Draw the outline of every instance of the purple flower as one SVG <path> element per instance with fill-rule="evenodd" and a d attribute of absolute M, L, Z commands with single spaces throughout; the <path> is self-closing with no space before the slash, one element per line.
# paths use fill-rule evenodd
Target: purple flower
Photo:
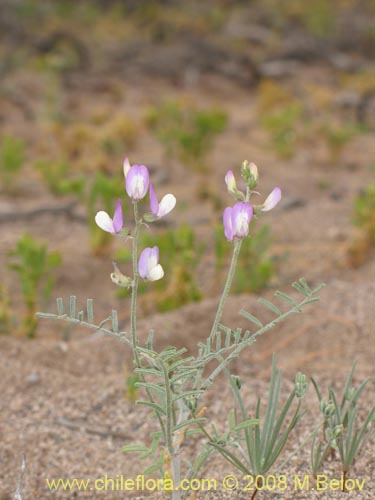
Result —
<path fill-rule="evenodd" d="M 224 230 L 225 236 L 229 241 L 233 241 L 234 238 L 243 238 L 247 236 L 249 232 L 249 226 L 251 219 L 253 215 L 253 211 L 252 206 L 248 203 L 241 202 L 237 202 L 233 207 L 228 207 L 224 210 L 223 217 Z"/>
<path fill-rule="evenodd" d="M 164 275 L 164 271 L 162 267 L 158 262 L 159 258 L 159 250 L 157 246 L 151 248 L 148 247 L 143 250 L 140 256 L 138 264 L 138 270 L 141 277 L 151 281 L 155 281 L 161 279 Z"/>
<path fill-rule="evenodd" d="M 176 199 L 173 194 L 169 194 L 165 195 L 159 203 L 156 196 L 154 186 L 151 182 L 150 187 L 150 206 L 152 214 L 156 217 L 160 218 L 172 211 L 176 204 Z"/>
<path fill-rule="evenodd" d="M 272 209 L 278 204 L 281 199 L 281 191 L 279 187 L 275 187 L 265 201 L 261 206 L 260 210 L 264 212 L 268 211 Z"/>
<path fill-rule="evenodd" d="M 143 199 L 146 195 L 148 190 L 149 184 L 149 173 L 147 167 L 143 165 L 135 165 L 131 166 L 127 158 L 126 158 L 123 166 L 124 174 L 126 181 L 126 189 L 128 196 L 134 200 L 138 200 Z"/>
<path fill-rule="evenodd" d="M 120 232 L 123 226 L 123 220 L 122 203 L 120 198 L 117 202 L 116 207 L 114 214 L 113 219 L 109 216 L 107 212 L 103 211 L 100 211 L 96 214 L 95 219 L 96 224 L 103 230 L 112 234 L 115 234 Z"/>

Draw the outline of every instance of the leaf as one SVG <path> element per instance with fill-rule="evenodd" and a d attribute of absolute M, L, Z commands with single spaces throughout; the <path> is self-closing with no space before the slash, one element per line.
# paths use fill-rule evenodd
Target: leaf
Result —
<path fill-rule="evenodd" d="M 155 391 L 163 396 L 165 396 L 166 391 L 164 386 L 146 382 L 136 382 L 136 386 L 138 387 L 142 387 L 147 388 L 151 390 Z"/>
<path fill-rule="evenodd" d="M 276 291 L 274 295 L 284 300 L 294 307 L 294 309 L 299 312 L 302 312 L 300 307 L 299 306 L 291 297 L 284 293 L 280 291 Z"/>
<path fill-rule="evenodd" d="M 258 301 L 259 302 L 272 311 L 278 316 L 280 316 L 282 313 L 275 305 L 267 300 L 263 299 L 264 298 L 259 298 Z"/>
<path fill-rule="evenodd" d="M 260 423 L 259 419 L 250 419 L 240 423 L 234 427 L 234 430 L 237 431 L 251 427 L 257 425 L 261 424 Z"/>
<path fill-rule="evenodd" d="M 151 329 L 149 332 L 146 345 L 148 350 L 153 350 L 153 343 L 154 331 Z"/>
<path fill-rule="evenodd" d="M 116 310 L 112 310 L 112 316 L 111 314 L 112 322 L 112 329 L 114 333 L 118 333 L 118 317 L 117 312 Z"/>
<path fill-rule="evenodd" d="M 89 299 L 91 298 L 87 299 L 87 318 L 89 323 L 93 323 L 94 319 L 93 306 L 93 299 Z"/>
<path fill-rule="evenodd" d="M 196 418 L 193 418 L 176 425 L 177 426 L 173 427 L 173 432 L 176 432 L 185 427 L 187 427 L 196 424 L 202 423 L 206 421 L 207 419 L 204 417 L 200 417 Z"/>
<path fill-rule="evenodd" d="M 60 297 L 61 298 L 57 298 L 56 303 L 57 303 L 57 307 L 58 315 L 61 316 L 64 314 L 63 301 L 64 300 Z"/>
<path fill-rule="evenodd" d="M 72 295 L 70 298 L 70 316 L 71 318 L 75 318 L 76 316 L 76 296 Z"/>
<path fill-rule="evenodd" d="M 135 444 L 133 445 L 127 445 L 121 448 L 121 450 L 123 453 L 127 453 L 138 452 L 138 453 L 142 452 L 142 453 L 150 451 L 148 447 L 144 445 L 139 445 Z"/>
<path fill-rule="evenodd" d="M 250 313 L 242 309 L 240 312 L 240 316 L 241 315 L 253 323 L 260 328 L 264 327 L 262 322 Z"/>
<path fill-rule="evenodd" d="M 147 401 L 139 400 L 135 402 L 137 405 L 141 405 L 149 407 L 155 411 L 159 414 L 161 414 L 165 416 L 167 415 L 167 413 L 165 409 L 155 403 Z"/>

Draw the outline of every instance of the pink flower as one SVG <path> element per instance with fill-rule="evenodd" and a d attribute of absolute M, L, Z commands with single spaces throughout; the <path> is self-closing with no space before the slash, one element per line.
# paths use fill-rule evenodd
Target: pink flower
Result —
<path fill-rule="evenodd" d="M 161 279 L 164 275 L 164 271 L 162 267 L 158 262 L 159 258 L 159 250 L 157 246 L 151 248 L 148 247 L 143 250 L 140 256 L 138 264 L 138 270 L 141 277 L 151 281 L 155 281 Z"/>
<path fill-rule="evenodd" d="M 261 204 L 260 210 L 264 212 L 268 211 L 274 208 L 280 201 L 282 196 L 281 191 L 279 187 L 275 187 L 263 204 L 262 206 Z"/>
<path fill-rule="evenodd" d="M 135 165 L 131 166 L 127 158 L 126 158 L 123 166 L 124 174 L 126 182 L 126 190 L 129 197 L 136 201 L 142 199 L 146 196 L 149 186 L 149 173 L 147 167 L 143 165 Z"/>
<path fill-rule="evenodd" d="M 100 211 L 96 214 L 95 219 L 96 224 L 103 230 L 112 234 L 119 233 L 123 227 L 123 220 L 122 203 L 120 199 L 117 202 L 116 207 L 113 218 L 110 217 L 106 211 Z"/>
<path fill-rule="evenodd" d="M 154 186 L 151 182 L 149 191 L 150 193 L 150 206 L 152 214 L 156 217 L 160 218 L 172 211 L 176 204 L 176 199 L 173 194 L 169 194 L 165 195 L 159 203 L 156 196 Z"/>
<path fill-rule="evenodd" d="M 224 232 L 225 236 L 229 241 L 233 241 L 234 238 L 242 238 L 246 237 L 249 233 L 249 226 L 251 219 L 253 215 L 253 211 L 252 206 L 248 203 L 241 202 L 237 202 L 233 207 L 227 207 L 224 211 L 223 216 Z"/>

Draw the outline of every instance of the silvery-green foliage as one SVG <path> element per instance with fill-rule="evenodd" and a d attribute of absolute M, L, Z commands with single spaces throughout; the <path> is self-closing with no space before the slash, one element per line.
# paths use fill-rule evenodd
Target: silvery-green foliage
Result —
<path fill-rule="evenodd" d="M 238 406 L 229 416 L 229 429 L 224 435 L 220 436 L 215 432 L 210 444 L 221 453 L 226 460 L 244 474 L 254 476 L 265 475 L 274 464 L 283 451 L 291 432 L 302 417 L 301 404 L 307 388 L 306 378 L 302 373 L 297 373 L 295 387 L 284 404 L 280 407 L 281 370 L 276 370 L 276 359 L 273 355 L 271 377 L 268 398 L 264 417 L 261 413 L 261 398 L 258 398 L 253 414 L 254 418 L 249 418 L 238 380 L 227 371 L 227 375 Z M 292 403 L 297 400 L 296 409 L 291 413 Z"/>
<path fill-rule="evenodd" d="M 45 313 L 37 312 L 37 318 L 62 320 L 74 324 L 79 325 L 103 334 L 114 337 L 131 346 L 131 343 L 125 331 L 119 331 L 118 314 L 116 310 L 112 310 L 110 315 L 105 318 L 98 324 L 94 323 L 94 316 L 93 299 L 87 299 L 86 304 L 86 310 L 82 309 L 77 312 L 76 307 L 76 296 L 72 295 L 69 300 L 69 306 L 68 310 L 65 310 L 63 300 L 61 297 L 56 300 L 57 306 L 57 314 L 53 313 Z"/>
<path fill-rule="evenodd" d="M 354 363 L 350 372 L 347 378 L 341 400 L 337 396 L 333 388 L 330 388 L 328 392 L 328 400 L 324 399 L 317 383 L 313 378 L 312 381 L 319 401 L 321 413 L 323 417 L 323 439 L 319 441 L 317 431 L 314 433 L 311 450 L 311 462 L 313 474 L 317 474 L 323 462 L 328 455 L 330 450 L 332 458 L 337 450 L 342 466 L 344 474 L 348 472 L 360 450 L 374 433 L 375 411 L 375 406 L 372 407 L 367 416 L 361 424 L 357 423 L 357 419 L 359 408 L 358 403 L 360 397 L 371 378 L 366 379 L 355 389 L 352 384 L 356 363 Z"/>
<path fill-rule="evenodd" d="M 145 473 L 160 471 L 161 478 L 172 480 L 173 486 L 178 486 L 183 478 L 188 479 L 196 477 L 205 462 L 216 449 L 243 472 L 264 473 L 272 466 L 282 451 L 290 432 L 301 418 L 300 405 L 306 390 L 306 379 L 302 374 L 298 374 L 295 388 L 277 416 L 281 378 L 281 371 L 277 372 L 273 361 L 270 391 L 265 418 L 261 418 L 259 400 L 254 419 L 247 419 L 238 383 L 229 372 L 229 364 L 240 355 L 244 349 L 253 345 L 259 337 L 291 315 L 301 313 L 305 306 L 320 299 L 318 294 L 323 284 L 312 290 L 303 278 L 292 286 L 302 296 L 298 301 L 283 292 L 276 292 L 277 303 L 259 299 L 263 306 L 273 314 L 271 321 L 264 323 L 248 311 L 243 310 L 239 313 L 250 321 L 251 328 L 244 331 L 240 329 L 234 330 L 220 322 L 231 286 L 243 239 L 248 236 L 251 218 L 273 209 L 281 200 L 281 190 L 276 186 L 262 205 L 250 205 L 250 199 L 258 181 L 258 173 L 255 165 L 244 162 L 242 172 L 247 187 L 245 192 L 239 191 L 233 174 L 230 170 L 225 177 L 228 190 L 239 201 L 224 210 L 223 219 L 225 236 L 233 246 L 233 254 L 226 281 L 210 333 L 205 342 L 199 342 L 197 355 L 187 355 L 186 350 L 169 347 L 159 352 L 153 347 L 153 331 L 149 334 L 146 345 L 141 345 L 137 335 L 137 296 L 140 277 L 151 283 L 163 278 L 164 271 L 159 261 L 159 250 L 157 246 L 144 248 L 140 253 L 138 248 L 140 231 L 145 227 L 145 223 L 157 220 L 172 211 L 177 199 L 171 194 L 164 195 L 159 204 L 147 167 L 143 165 L 131 165 L 126 158 L 123 167 L 127 193 L 133 203 L 134 229 L 125 231 L 132 241 L 132 277 L 126 278 L 115 266 L 115 272 L 131 291 L 131 301 L 129 333 L 119 330 L 118 318 L 116 310 L 98 324 L 94 322 L 93 304 L 91 299 L 87 300 L 86 310 L 77 310 L 76 297 L 72 296 L 66 311 L 62 299 L 57 299 L 57 314 L 39 313 L 39 317 L 57 319 L 83 326 L 119 339 L 131 348 L 139 387 L 143 396 L 136 404 L 149 408 L 159 429 L 151 432 L 151 445 L 133 444 L 124 447 L 123 452 L 138 452 L 141 459 L 149 459 Z M 242 419 L 237 422 L 235 413 L 231 412 L 229 431 L 220 438 L 213 425 L 213 438 L 207 430 L 208 425 L 201 399 L 223 371 L 227 376 L 238 402 Z M 122 200 L 118 200 L 113 218 L 107 212 L 99 211 L 94 218 L 101 229 L 113 235 L 123 232 Z M 184 455 L 182 445 L 191 435 L 198 433 L 206 437 L 191 462 Z M 150 185 L 150 209 L 154 217 L 140 214 L 138 202 L 146 196 Z M 241 462 L 229 448 L 242 446 L 244 440 L 247 451 L 247 461 Z M 185 499 L 189 492 L 172 489 L 171 500 Z M 283 427 L 292 404 L 297 397 L 297 408 L 287 426 Z"/>

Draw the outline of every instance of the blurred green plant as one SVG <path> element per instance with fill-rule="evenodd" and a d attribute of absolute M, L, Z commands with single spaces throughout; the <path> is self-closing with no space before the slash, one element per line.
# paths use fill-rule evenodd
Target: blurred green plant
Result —
<path fill-rule="evenodd" d="M 0 334 L 7 334 L 11 332 L 12 316 L 10 306 L 10 300 L 8 292 L 4 286 L 0 284 Z"/>
<path fill-rule="evenodd" d="M 256 292 L 266 287 L 273 276 L 275 271 L 275 267 L 272 259 L 267 255 L 271 242 L 270 229 L 267 225 L 254 232 L 251 237 L 243 240 L 243 242 L 236 272 L 233 282 L 232 289 L 234 293 Z M 227 265 L 230 257 L 231 248 L 224 236 L 221 225 L 215 229 L 215 253 L 217 276 L 219 279 Z"/>
<path fill-rule="evenodd" d="M 160 253 L 163 257 L 162 265 L 165 271 L 165 279 L 153 283 L 154 292 L 152 301 L 148 300 L 143 301 L 144 306 L 147 310 L 147 304 L 154 302 L 158 311 L 163 312 L 176 309 L 187 303 L 201 300 L 202 294 L 197 284 L 197 269 L 203 249 L 203 245 L 197 245 L 195 233 L 191 227 L 187 225 L 182 225 L 176 230 L 170 230 L 164 231 L 157 235 L 151 235 L 144 233 L 141 238 L 141 247 L 149 247 L 158 246 Z M 131 253 L 125 249 L 121 249 L 117 254 L 116 259 L 123 262 L 131 262 Z M 140 295 L 148 294 L 148 287 L 146 282 L 139 283 L 139 291 Z M 125 289 L 118 292 L 120 296 L 128 297 L 128 293 Z"/>
<path fill-rule="evenodd" d="M 321 132 L 323 135 L 329 148 L 331 160 L 332 162 L 336 162 L 339 158 L 342 151 L 343 147 L 353 139 L 358 134 L 363 131 L 361 127 L 357 124 L 350 123 L 338 124 L 334 125 L 326 122 L 321 128 Z"/>
<path fill-rule="evenodd" d="M 26 311 L 23 318 L 21 328 L 21 332 L 31 338 L 35 336 L 37 331 L 37 324 L 36 311 L 39 306 L 45 304 L 46 300 L 50 297 L 54 283 L 52 271 L 61 264 L 62 260 L 59 251 L 48 252 L 46 244 L 37 241 L 27 234 L 24 234 L 18 241 L 15 248 L 9 252 L 10 260 L 7 266 L 18 274 L 18 279 L 22 292 L 24 304 Z"/>
<path fill-rule="evenodd" d="M 176 157 L 194 169 L 200 171 L 207 169 L 207 156 L 213 144 L 215 137 L 224 131 L 227 125 L 228 119 L 227 115 L 222 109 L 197 109 L 191 106 L 174 101 L 167 101 L 149 109 L 146 115 L 146 123 L 164 147 L 166 158 L 172 157 Z"/>
<path fill-rule="evenodd" d="M 367 234 L 373 245 L 375 245 L 375 185 L 370 185 L 365 188 L 363 192 L 356 197 L 354 208 L 354 223 Z"/>
<path fill-rule="evenodd" d="M 285 29 L 290 29 L 291 23 L 298 24 L 310 34 L 319 38 L 327 38 L 334 33 L 337 27 L 337 20 L 336 9 L 341 8 L 337 3 L 342 3 L 341 0 L 317 0 L 314 2 L 302 2 L 299 0 L 291 0 L 280 2 L 277 0 L 266 0 L 264 3 L 267 9 L 272 22 L 273 27 L 278 29 L 279 33 L 283 33 Z"/>
<path fill-rule="evenodd" d="M 273 147 L 281 158 L 290 158 L 294 156 L 297 144 L 298 138 L 297 132 L 301 118 L 302 118 L 303 108 L 302 104 L 297 102 L 292 102 L 279 108 L 264 114 L 261 117 L 261 124 L 270 134 Z"/>
<path fill-rule="evenodd" d="M 103 231 L 99 228 L 95 222 L 95 215 L 99 210 L 103 210 L 111 214 L 114 210 L 116 199 L 123 197 L 124 181 L 122 177 L 118 176 L 111 177 L 101 172 L 97 172 L 89 189 L 86 200 L 90 234 L 90 243 L 94 255 L 104 255 L 108 250 L 112 240 L 110 234 Z"/>
<path fill-rule="evenodd" d="M 85 179 L 83 176 L 74 177 L 70 177 L 70 168 L 68 163 L 65 160 L 57 161 L 38 160 L 34 165 L 36 169 L 40 172 L 45 183 L 53 194 L 58 195 L 58 196 L 71 194 L 76 196 L 81 200 L 84 193 Z"/>
<path fill-rule="evenodd" d="M 373 252 L 375 244 L 375 185 L 369 185 L 356 197 L 354 205 L 354 214 L 353 223 L 358 227 L 358 232 L 351 240 L 347 249 L 347 259 L 350 266 L 355 268 L 365 263 L 372 252 Z"/>
<path fill-rule="evenodd" d="M 0 144 L 0 177 L 3 185 L 6 191 L 11 191 L 15 188 L 16 180 L 23 166 L 25 159 L 25 144 L 23 140 L 10 136 L 4 136 Z"/>
<path fill-rule="evenodd" d="M 313 475 L 317 474 L 329 451 L 333 459 L 337 450 L 342 466 L 344 479 L 343 486 L 345 492 L 345 479 L 359 451 L 374 433 L 375 413 L 375 407 L 374 405 L 361 425 L 356 424 L 359 409 L 358 402 L 362 393 L 370 380 L 370 378 L 365 379 L 357 388 L 353 388 L 352 384 L 356 363 L 354 363 L 350 372 L 346 380 L 344 391 L 340 401 L 333 388 L 329 389 L 327 401 L 323 398 L 317 382 L 313 379 L 312 380 L 319 402 L 324 422 L 323 429 L 323 439 L 316 447 L 317 437 L 317 430 L 314 435 L 311 452 L 311 456 Z"/>
<path fill-rule="evenodd" d="M 102 149 L 105 154 L 110 157 L 122 155 L 124 150 L 131 151 L 135 144 L 138 137 L 139 131 L 137 125 L 133 119 L 121 115 L 113 118 L 108 123 L 101 134 L 100 139 Z"/>

